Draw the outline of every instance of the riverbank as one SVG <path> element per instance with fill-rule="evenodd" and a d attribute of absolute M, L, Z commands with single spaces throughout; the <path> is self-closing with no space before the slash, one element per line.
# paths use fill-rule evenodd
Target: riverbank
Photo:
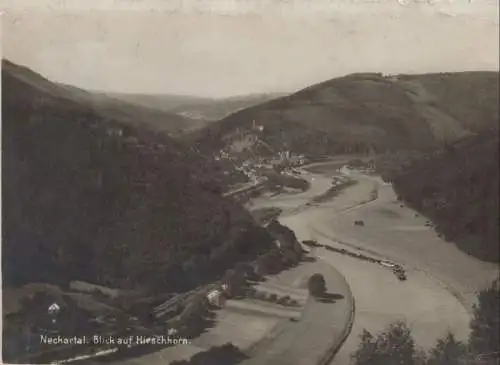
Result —
<path fill-rule="evenodd" d="M 313 249 L 320 258 L 340 271 L 346 278 L 356 300 L 356 314 L 351 333 L 330 364 L 344 365 L 349 363 L 351 354 L 356 350 L 359 344 L 359 336 L 364 328 L 374 333 L 380 331 L 397 320 L 402 320 L 408 323 L 413 330 L 417 343 L 424 348 L 433 346 L 436 340 L 442 336 L 449 330 L 453 331 L 459 339 L 467 339 L 469 330 L 468 325 L 471 316 L 449 287 L 444 286 L 438 278 L 414 269 L 417 262 L 421 268 L 425 268 L 425 260 L 419 260 L 419 254 L 413 255 L 413 262 L 403 261 L 404 267 L 408 266 L 413 269 L 408 274 L 408 280 L 400 282 L 390 270 L 377 265 L 323 249 Z M 371 229 L 383 230 L 392 235 L 389 239 L 398 238 L 391 212 L 380 212 L 388 218 L 382 223 L 371 217 L 375 208 L 385 201 L 387 190 L 391 186 L 384 186 L 373 176 L 360 176 L 356 174 L 351 176 L 360 182 L 346 189 L 331 201 L 308 207 L 294 214 L 282 216 L 281 222 L 294 230 L 299 240 L 313 239 L 326 246 L 342 247 L 341 242 L 349 242 L 377 256 L 399 262 L 395 257 L 385 250 L 379 250 L 377 243 L 370 239 Z M 419 245 L 418 236 L 406 232 L 408 245 L 413 238 L 413 245 Z M 329 178 L 331 174 L 327 171 L 320 174 L 313 174 L 314 180 Z M 362 227 L 354 225 L 354 220 L 364 220 L 366 226 Z M 373 197 L 373 187 L 382 194 Z M 400 209 L 399 204 L 393 204 L 395 208 Z M 356 234 L 356 241 L 351 239 Z M 413 217 L 414 213 L 407 213 Z"/>
<path fill-rule="evenodd" d="M 348 336 L 354 317 L 354 299 L 346 279 L 340 272 L 322 260 L 318 260 L 314 263 L 303 265 L 300 276 L 292 272 L 284 272 L 275 280 L 283 285 L 290 285 L 297 284 L 302 286 L 306 285 L 308 278 L 315 273 L 319 273 L 324 276 L 330 299 L 323 301 L 309 298 L 302 316 L 298 322 L 290 322 L 283 326 L 281 333 L 273 339 L 262 345 L 253 358 L 245 361 L 240 365 L 323 365 L 329 362 L 334 353 Z M 303 280 L 297 281 L 298 277 Z"/>

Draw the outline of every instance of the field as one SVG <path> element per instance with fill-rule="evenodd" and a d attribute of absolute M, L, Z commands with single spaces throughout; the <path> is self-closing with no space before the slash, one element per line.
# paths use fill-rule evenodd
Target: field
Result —
<path fill-rule="evenodd" d="M 273 316 L 272 312 L 266 315 L 266 308 L 255 308 L 261 310 L 263 315 L 257 315 L 258 312 L 254 312 L 249 308 L 232 308 L 230 304 L 229 307 L 219 312 L 217 316 L 217 325 L 192 342 L 199 346 L 209 348 L 213 346 L 221 345 L 229 341 L 242 350 L 246 350 L 266 336 L 278 323 L 280 319 L 278 316 Z"/>
<path fill-rule="evenodd" d="M 269 277 L 267 281 L 256 285 L 256 290 L 280 296 L 287 296 L 298 301 L 299 307 L 284 307 L 274 303 L 254 299 L 228 300 L 224 308 L 217 311 L 215 325 L 209 328 L 197 338 L 192 339 L 189 345 L 182 344 L 161 350 L 154 353 L 120 362 L 126 364 L 144 363 L 144 361 L 153 364 L 187 358 L 198 352 L 230 342 L 244 351 L 253 354 L 255 358 L 259 358 L 261 349 L 266 347 L 266 344 L 272 342 L 274 338 L 280 335 L 290 318 L 299 318 L 304 310 L 307 297 L 307 290 L 298 287 L 304 281 L 303 276 L 309 273 L 311 269 L 310 265 L 300 267 L 287 271 L 289 277 L 295 278 L 282 283 L 281 275 Z"/>

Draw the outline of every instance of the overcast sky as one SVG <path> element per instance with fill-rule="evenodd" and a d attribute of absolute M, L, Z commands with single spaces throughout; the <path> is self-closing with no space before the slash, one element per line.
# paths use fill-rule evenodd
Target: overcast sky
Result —
<path fill-rule="evenodd" d="M 89 1 L 70 1 L 73 10 L 59 11 L 11 10 L 2 15 L 3 56 L 14 62 L 25 65 L 51 79 L 85 88 L 124 92 L 161 93 L 218 97 L 259 92 L 294 91 L 314 83 L 353 72 L 417 73 L 470 70 L 499 70 L 499 44 L 498 1 L 485 0 L 425 1 L 406 0 L 379 2 L 359 1 L 288 0 L 269 2 L 186 0 L 163 2 L 163 11 L 124 10 L 120 11 L 80 11 Z M 110 0 L 99 2 L 102 9 L 117 5 Z M 128 10 L 137 5 L 129 0 Z M 1 1 L 15 7 L 14 1 Z"/>

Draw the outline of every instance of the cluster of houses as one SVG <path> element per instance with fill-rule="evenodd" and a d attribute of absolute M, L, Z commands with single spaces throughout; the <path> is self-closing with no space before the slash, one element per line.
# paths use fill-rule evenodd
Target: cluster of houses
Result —
<path fill-rule="evenodd" d="M 238 163 L 236 158 L 231 156 L 231 155 L 223 150 L 219 150 L 219 155 L 215 155 L 215 160 L 219 161 L 228 160 L 235 164 L 235 170 L 244 174 L 251 183 L 258 183 L 262 181 L 265 174 L 275 170 L 277 168 L 285 168 L 295 166 L 299 166 L 305 163 L 305 159 L 303 155 L 291 155 L 289 151 L 279 152 L 277 156 L 270 158 L 266 158 L 260 157 L 248 159 L 242 162 Z"/>
<path fill-rule="evenodd" d="M 219 149 L 219 154 L 214 156 L 214 158 L 216 161 L 225 160 L 229 160 L 234 161 L 234 157 L 233 157 L 227 152 L 222 149 L 220 151 Z"/>
<path fill-rule="evenodd" d="M 217 310 L 223 308 L 226 304 L 227 300 L 235 296 L 245 295 L 250 282 L 258 280 L 264 276 L 284 268 L 288 265 L 296 265 L 302 257 L 303 249 L 292 230 L 282 225 L 274 219 L 267 226 L 269 232 L 274 238 L 274 247 L 267 253 L 260 256 L 251 262 L 237 264 L 233 269 L 227 270 L 224 276 L 217 282 L 203 287 L 199 287 L 187 293 L 173 296 L 166 301 L 152 308 L 152 314 L 156 323 L 164 325 L 165 333 L 170 336 L 179 336 L 190 335 L 201 326 L 208 310 Z M 65 310 L 64 301 L 50 296 L 36 303 L 41 311 L 37 311 L 47 320 L 47 328 L 56 325 Z M 109 316 L 98 326 L 93 328 L 105 328 L 108 332 L 118 328 L 117 324 Z M 136 326 L 131 322 L 122 318 L 127 327 Z M 137 321 L 133 321 L 139 327 L 144 328 Z"/>
<path fill-rule="evenodd" d="M 236 170 L 241 172 L 246 175 L 251 182 L 256 183 L 261 179 L 260 175 L 259 174 L 259 166 L 257 166 L 253 165 L 250 161 L 244 161 L 241 166 L 236 166 Z"/>
<path fill-rule="evenodd" d="M 303 165 L 307 162 L 305 155 L 293 153 L 289 150 L 280 151 L 272 156 L 263 156 L 246 149 L 249 146 L 260 146 L 264 145 L 267 154 L 272 148 L 260 140 L 259 134 L 264 131 L 264 126 L 259 124 L 254 119 L 251 128 L 239 129 L 238 127 L 231 137 L 227 137 L 228 143 L 233 140 L 233 137 L 237 137 L 236 140 L 240 141 L 237 148 L 233 146 L 225 149 L 220 149 L 214 156 L 214 160 L 222 162 L 226 161 L 235 166 L 235 170 L 240 172 L 247 176 L 248 180 L 254 183 L 259 183 L 266 173 L 280 169 Z"/>
<path fill-rule="evenodd" d="M 358 172 L 366 174 L 373 174 L 375 173 L 375 169 L 370 167 L 366 167 L 368 168 L 363 168 L 357 169 Z"/>
<path fill-rule="evenodd" d="M 306 163 L 306 159 L 304 155 L 299 154 L 295 154 L 288 150 L 278 152 L 277 156 L 272 158 L 267 161 L 272 167 L 277 166 L 298 166 L 302 165 Z"/>
<path fill-rule="evenodd" d="M 268 230 L 275 240 L 275 248 L 251 262 L 237 264 L 234 268 L 227 271 L 220 281 L 205 287 L 196 289 L 191 292 L 162 304 L 158 307 L 168 307 L 175 308 L 168 314 L 163 310 L 164 317 L 170 317 L 166 321 L 169 333 L 181 333 L 189 328 L 194 319 L 207 309 L 216 310 L 223 308 L 226 304 L 227 300 L 235 296 L 244 295 L 249 286 L 249 282 L 257 280 L 270 273 L 277 266 L 282 267 L 281 263 L 294 264 L 299 262 L 304 252 L 293 231 L 274 220 L 268 224 Z M 176 313 L 175 306 L 182 302 L 187 303 L 180 312 Z"/>

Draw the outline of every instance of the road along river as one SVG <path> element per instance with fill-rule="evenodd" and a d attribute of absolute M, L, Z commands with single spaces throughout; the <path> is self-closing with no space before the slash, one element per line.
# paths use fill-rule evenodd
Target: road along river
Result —
<path fill-rule="evenodd" d="M 319 173 L 316 165 L 315 172 L 306 175 L 311 184 L 309 192 L 293 195 L 278 196 L 264 202 L 265 206 L 273 205 L 285 210 L 279 220 L 295 231 L 299 240 L 314 239 L 324 245 L 348 248 L 356 247 L 403 265 L 408 273 L 408 280 L 400 282 L 390 270 L 377 265 L 319 248 L 314 253 L 324 262 L 336 268 L 345 276 L 356 302 L 356 310 L 354 322 L 350 335 L 331 363 L 342 365 L 349 364 L 350 355 L 359 345 L 359 337 L 364 327 L 371 332 L 378 332 L 397 320 L 404 320 L 411 328 L 419 346 L 426 348 L 434 345 L 436 340 L 450 330 L 460 339 L 466 340 L 469 330 L 470 312 L 476 291 L 486 287 L 498 272 L 496 267 L 459 252 L 453 244 L 442 241 L 430 228 L 425 226 L 425 218 L 415 217 L 416 213 L 398 203 L 390 185 L 385 185 L 376 177 L 358 174 L 351 174 L 358 183 L 346 188 L 341 194 L 331 200 L 311 206 L 305 203 L 320 191 L 329 188 L 332 174 L 336 174 L 335 170 Z M 360 219 L 364 221 L 365 227 L 354 226 L 353 221 Z M 339 242 L 348 243 L 348 247 Z"/>

